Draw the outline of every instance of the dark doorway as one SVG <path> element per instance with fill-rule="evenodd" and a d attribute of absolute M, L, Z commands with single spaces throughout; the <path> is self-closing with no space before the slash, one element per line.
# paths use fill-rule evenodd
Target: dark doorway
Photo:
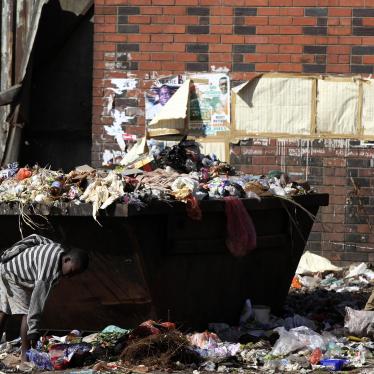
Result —
<path fill-rule="evenodd" d="M 31 166 L 36 163 L 42 166 L 50 165 L 54 169 L 70 170 L 78 165 L 90 163 L 91 155 L 91 135 L 93 60 L 93 2 L 85 0 L 72 2 L 61 0 L 51 0 L 44 6 L 26 79 L 29 86 L 30 98 L 27 110 L 27 116 L 28 120 L 24 129 L 20 160 L 21 165 L 27 164 Z"/>

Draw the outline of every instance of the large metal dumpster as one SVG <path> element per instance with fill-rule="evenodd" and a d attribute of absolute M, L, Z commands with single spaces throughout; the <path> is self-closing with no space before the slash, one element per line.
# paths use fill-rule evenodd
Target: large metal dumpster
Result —
<path fill-rule="evenodd" d="M 287 295 L 290 284 L 313 224 L 311 218 L 301 209 L 295 205 L 277 197 L 264 197 L 261 202 L 254 200 L 243 200 L 254 222 L 258 237 L 258 247 L 245 258 L 236 258 L 225 248 L 226 222 L 224 201 L 206 201 L 201 203 L 203 221 L 193 221 L 187 217 L 184 204 L 176 202 L 171 204 L 157 202 L 140 211 L 118 204 L 109 208 L 99 216 L 102 228 L 91 218 L 91 205 L 63 205 L 46 212 L 53 230 L 40 233 L 55 239 L 62 235 L 72 244 L 89 250 L 91 254 L 90 270 L 74 279 L 65 279 L 54 289 L 46 307 L 42 326 L 51 330 L 79 328 L 85 330 L 99 329 L 108 324 L 117 324 L 124 327 L 131 326 L 148 318 L 174 321 L 184 328 L 204 328 L 210 322 L 224 322 L 236 324 L 245 299 L 249 298 L 255 303 L 270 305 L 274 313 L 279 312 Z M 19 239 L 17 209 L 9 205 L 0 205 L 0 221 L 3 229 L 2 248 Z M 320 207 L 328 204 L 328 194 L 310 194 L 293 199 L 315 215 Z"/>

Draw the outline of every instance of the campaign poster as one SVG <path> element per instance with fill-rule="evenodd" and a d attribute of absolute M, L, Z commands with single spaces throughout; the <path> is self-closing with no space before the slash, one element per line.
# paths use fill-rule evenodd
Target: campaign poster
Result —
<path fill-rule="evenodd" d="M 185 79 L 182 75 L 174 75 L 176 76 L 171 76 L 160 78 L 154 83 L 150 90 L 145 93 L 145 116 L 146 120 L 152 120 L 160 111 L 166 104 L 174 94 L 177 90 L 183 83 Z"/>
<path fill-rule="evenodd" d="M 198 74 L 190 76 L 191 82 L 190 91 L 189 114 L 189 127 L 192 132 L 201 132 L 204 136 L 216 135 L 220 132 L 224 132 L 229 131 L 230 117 L 230 82 L 229 78 L 226 74 L 214 73 L 209 74 Z"/>

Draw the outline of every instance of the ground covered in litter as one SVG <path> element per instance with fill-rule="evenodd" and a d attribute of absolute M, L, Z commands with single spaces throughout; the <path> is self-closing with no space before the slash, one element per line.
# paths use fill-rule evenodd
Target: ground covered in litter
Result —
<path fill-rule="evenodd" d="M 208 372 L 236 373 L 279 372 L 301 373 L 335 371 L 348 371 L 354 373 L 374 373 L 374 312 L 362 310 L 373 288 L 374 272 L 365 264 L 353 265 L 349 268 L 339 269 L 322 257 L 306 252 L 303 256 L 291 287 L 282 315 L 274 316 L 268 307 L 252 305 L 250 299 L 246 300 L 242 313 L 238 318 L 238 326 L 229 326 L 223 323 L 212 322 L 205 331 L 186 334 L 178 330 L 178 326 L 171 322 L 146 321 L 132 329 L 109 326 L 99 332 L 83 337 L 76 329 L 63 337 L 47 336 L 41 338 L 36 349 L 31 349 L 28 353 L 29 363 L 19 364 L 19 340 L 3 343 L 0 347 L 0 371 L 6 373 L 40 371 L 56 371 L 68 373 L 92 374 L 97 372 L 110 373 L 148 373 L 174 372 L 198 374 Z"/>

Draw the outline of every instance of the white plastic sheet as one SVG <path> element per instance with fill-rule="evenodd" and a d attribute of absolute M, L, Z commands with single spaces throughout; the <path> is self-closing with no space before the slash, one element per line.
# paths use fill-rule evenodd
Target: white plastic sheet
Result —
<path fill-rule="evenodd" d="M 302 256 L 295 274 L 306 274 L 322 272 L 331 271 L 340 271 L 343 269 L 336 266 L 331 263 L 328 259 L 318 255 L 312 253 L 307 250 Z"/>

